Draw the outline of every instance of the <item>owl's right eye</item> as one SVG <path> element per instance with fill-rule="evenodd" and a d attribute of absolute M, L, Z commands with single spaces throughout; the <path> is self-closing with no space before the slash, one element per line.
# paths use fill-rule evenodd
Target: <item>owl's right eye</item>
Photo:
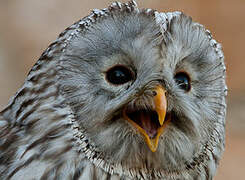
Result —
<path fill-rule="evenodd" d="M 130 81 L 134 79 L 134 73 L 128 68 L 122 65 L 118 65 L 116 66 L 115 66 L 109 69 L 106 73 L 106 80 L 110 83 L 114 85 L 121 85 Z"/>

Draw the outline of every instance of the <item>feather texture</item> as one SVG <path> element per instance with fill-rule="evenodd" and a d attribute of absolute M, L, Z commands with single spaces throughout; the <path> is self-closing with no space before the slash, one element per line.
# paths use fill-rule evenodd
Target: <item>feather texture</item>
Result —
<path fill-rule="evenodd" d="M 115 2 L 105 10 L 94 9 L 91 14 L 69 27 L 50 45 L 30 71 L 23 85 L 6 107 L 0 114 L 0 176 L 4 179 L 128 179 L 164 179 L 168 180 L 183 179 L 212 179 L 224 149 L 225 137 L 225 125 L 227 88 L 225 82 L 225 73 L 224 56 L 220 44 L 213 39 L 210 32 L 187 16 L 180 12 L 161 13 L 150 9 L 139 9 L 134 0 L 127 3 Z M 171 115 L 171 121 L 160 137 L 159 146 L 156 152 L 151 152 L 139 132 L 122 117 L 123 108 L 127 105 L 137 109 L 152 107 L 152 99 L 150 94 L 156 85 L 161 85 L 167 91 L 168 111 Z M 136 79 L 116 87 L 108 82 L 105 75 L 107 70 L 116 65 L 123 65 L 133 71 Z M 186 72 L 191 80 L 191 89 L 188 93 L 183 91 L 175 82 L 175 74 L 179 72 Z"/>

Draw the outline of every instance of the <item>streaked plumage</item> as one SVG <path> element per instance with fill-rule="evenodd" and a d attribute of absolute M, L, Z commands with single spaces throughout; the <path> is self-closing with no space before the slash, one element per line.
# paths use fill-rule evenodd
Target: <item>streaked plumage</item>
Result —
<path fill-rule="evenodd" d="M 194 22 L 187 16 L 180 12 L 162 13 L 149 9 L 139 9 L 133 0 L 128 3 L 114 3 L 106 9 L 100 10 L 93 10 L 91 14 L 66 29 L 55 42 L 50 45 L 30 71 L 23 85 L 0 115 L 0 173 L 1 179 L 182 179 L 212 179 L 224 148 L 226 103 L 225 98 L 226 94 L 224 57 L 220 44 L 213 39 L 209 31 L 199 24 Z M 161 90 L 167 100 L 166 114 L 164 122 L 165 126 L 159 136 L 159 140 L 152 149 L 148 143 L 154 140 L 146 141 L 146 137 L 151 136 L 155 138 L 156 132 L 162 127 L 148 121 L 155 119 L 156 114 L 160 122 L 156 101 Z M 126 67 L 132 78 L 118 85 L 112 84 L 108 72 L 116 66 Z M 190 78 L 190 89 L 183 91 L 183 84 L 178 84 L 175 75 L 182 72 Z M 152 131 L 142 135 L 148 127 Z M 130 116 L 131 110 L 136 114 Z M 170 120 L 166 125 L 167 116 Z M 121 73 L 116 70 L 111 73 Z M 144 112 L 137 113 L 143 109 Z"/>

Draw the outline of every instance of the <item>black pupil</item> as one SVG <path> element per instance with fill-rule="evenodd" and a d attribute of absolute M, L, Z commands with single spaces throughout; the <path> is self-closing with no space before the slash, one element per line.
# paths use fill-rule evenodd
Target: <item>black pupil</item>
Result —
<path fill-rule="evenodd" d="M 116 66 L 112 68 L 107 71 L 106 76 L 107 80 L 111 83 L 117 85 L 123 84 L 132 80 L 133 79 L 133 75 L 131 71 L 126 67 L 122 66 Z"/>
<path fill-rule="evenodd" d="M 184 90 L 187 91 L 191 90 L 190 89 L 190 80 L 189 76 L 185 73 L 181 72 L 182 73 L 177 73 L 175 76 L 175 80 L 179 87 Z"/>

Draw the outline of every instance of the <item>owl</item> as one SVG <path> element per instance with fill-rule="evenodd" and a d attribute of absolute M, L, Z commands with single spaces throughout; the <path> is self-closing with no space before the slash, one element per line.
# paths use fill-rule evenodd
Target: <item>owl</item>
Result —
<path fill-rule="evenodd" d="M 100 10 L 96 9 L 89 15 L 67 28 L 45 51 L 30 71 L 23 85 L 0 114 L 0 173 L 1 179 L 10 179 L 14 180 L 25 179 L 78 179 L 87 180 L 91 179 L 150 180 L 158 179 L 169 180 L 204 180 L 213 178 L 224 148 L 225 136 L 226 92 L 224 56 L 220 44 L 213 39 L 210 32 L 187 16 L 180 12 L 173 12 L 161 13 L 155 10 L 139 8 L 134 0 L 126 3 L 115 2 L 105 9 Z"/>

